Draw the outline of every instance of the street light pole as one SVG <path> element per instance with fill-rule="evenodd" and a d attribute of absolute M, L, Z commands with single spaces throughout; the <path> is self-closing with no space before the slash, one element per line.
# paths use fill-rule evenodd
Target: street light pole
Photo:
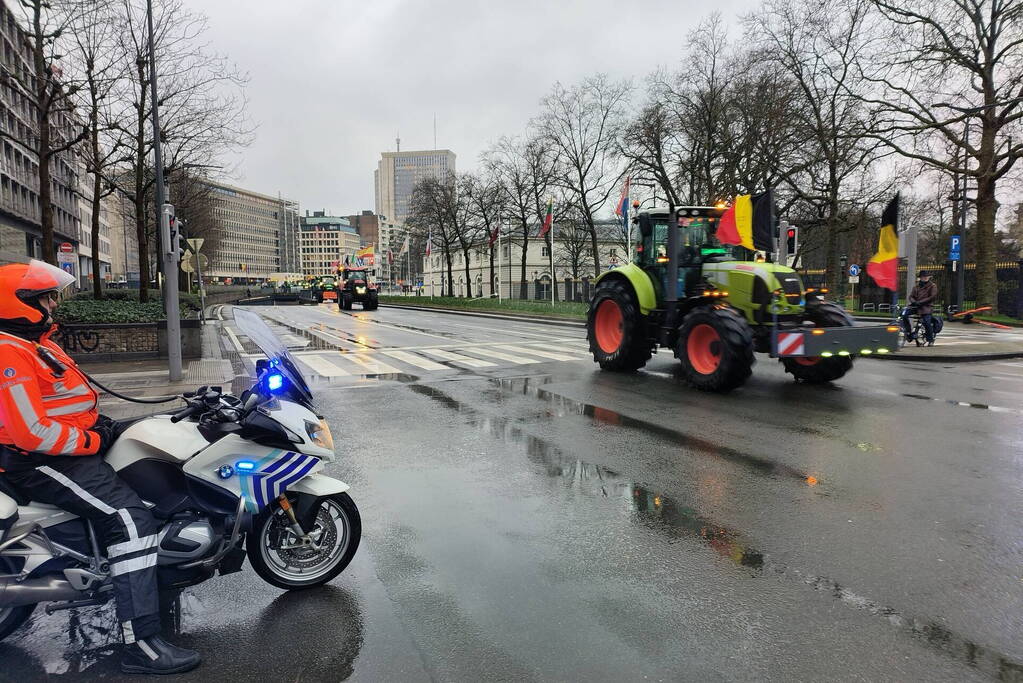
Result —
<path fill-rule="evenodd" d="M 172 242 L 170 227 L 170 214 L 165 202 L 165 192 L 161 146 L 161 134 L 158 111 L 159 107 L 155 55 L 152 0 L 147 0 L 147 12 L 149 48 L 150 84 L 152 107 L 152 123 L 154 140 L 155 188 L 155 198 L 156 214 L 159 223 L 164 269 L 164 302 L 167 321 L 167 338 L 169 377 L 170 382 L 179 382 L 182 378 L 182 360 L 178 282 L 177 245 Z"/>

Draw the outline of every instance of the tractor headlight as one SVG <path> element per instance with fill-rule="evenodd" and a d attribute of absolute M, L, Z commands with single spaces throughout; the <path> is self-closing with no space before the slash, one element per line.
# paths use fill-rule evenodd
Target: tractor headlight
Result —
<path fill-rule="evenodd" d="M 321 419 L 318 424 L 310 421 L 305 421 L 306 432 L 311 442 L 320 447 L 331 451 L 335 450 L 332 435 L 329 426 L 325 420 Z"/>
<path fill-rule="evenodd" d="M 356 292 L 361 295 L 366 293 L 366 288 L 364 287 L 356 287 Z"/>

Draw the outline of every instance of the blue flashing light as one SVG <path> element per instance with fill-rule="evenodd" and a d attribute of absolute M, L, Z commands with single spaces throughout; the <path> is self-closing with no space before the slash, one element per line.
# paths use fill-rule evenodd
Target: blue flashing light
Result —
<path fill-rule="evenodd" d="M 255 462 L 248 460 L 242 460 L 235 463 L 235 468 L 240 472 L 249 472 L 254 470 L 256 466 Z"/>
<path fill-rule="evenodd" d="M 283 375 L 276 373 L 267 376 L 267 386 L 270 391 L 275 391 L 280 389 L 283 385 Z"/>

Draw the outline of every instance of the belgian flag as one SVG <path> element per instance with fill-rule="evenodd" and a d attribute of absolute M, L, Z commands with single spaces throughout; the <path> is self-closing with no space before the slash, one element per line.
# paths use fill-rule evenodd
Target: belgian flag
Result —
<path fill-rule="evenodd" d="M 876 253 L 867 264 L 867 272 L 880 287 L 895 291 L 898 285 L 897 269 L 898 265 L 898 236 L 900 196 L 898 192 L 884 210 L 881 221 L 882 226 L 880 231 L 878 249 Z"/>
<path fill-rule="evenodd" d="M 737 196 L 731 207 L 728 208 L 719 221 L 716 235 L 721 244 L 739 245 L 751 250 L 775 252 L 774 232 L 775 218 L 773 191 L 769 189 L 762 194 Z"/>

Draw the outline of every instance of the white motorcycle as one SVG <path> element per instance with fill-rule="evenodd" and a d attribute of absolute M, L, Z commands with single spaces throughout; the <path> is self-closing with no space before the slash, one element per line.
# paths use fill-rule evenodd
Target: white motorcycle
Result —
<path fill-rule="evenodd" d="M 319 473 L 324 464 L 334 460 L 333 439 L 327 423 L 316 414 L 310 389 L 286 348 L 257 314 L 235 309 L 235 323 L 267 356 L 257 362 L 257 382 L 239 398 L 207 386 L 182 396 L 188 407 L 174 415 L 158 415 L 131 422 L 104 458 L 145 501 L 159 524 L 158 577 L 161 591 L 171 593 L 221 574 L 239 571 L 246 556 L 260 578 L 282 589 L 299 589 L 325 584 L 347 568 L 361 539 L 361 517 L 345 483 Z M 109 565 L 91 523 L 53 506 L 31 502 L 0 475 L 0 640 L 24 623 L 38 604 L 46 603 L 46 613 L 106 602 L 112 597 Z"/>

